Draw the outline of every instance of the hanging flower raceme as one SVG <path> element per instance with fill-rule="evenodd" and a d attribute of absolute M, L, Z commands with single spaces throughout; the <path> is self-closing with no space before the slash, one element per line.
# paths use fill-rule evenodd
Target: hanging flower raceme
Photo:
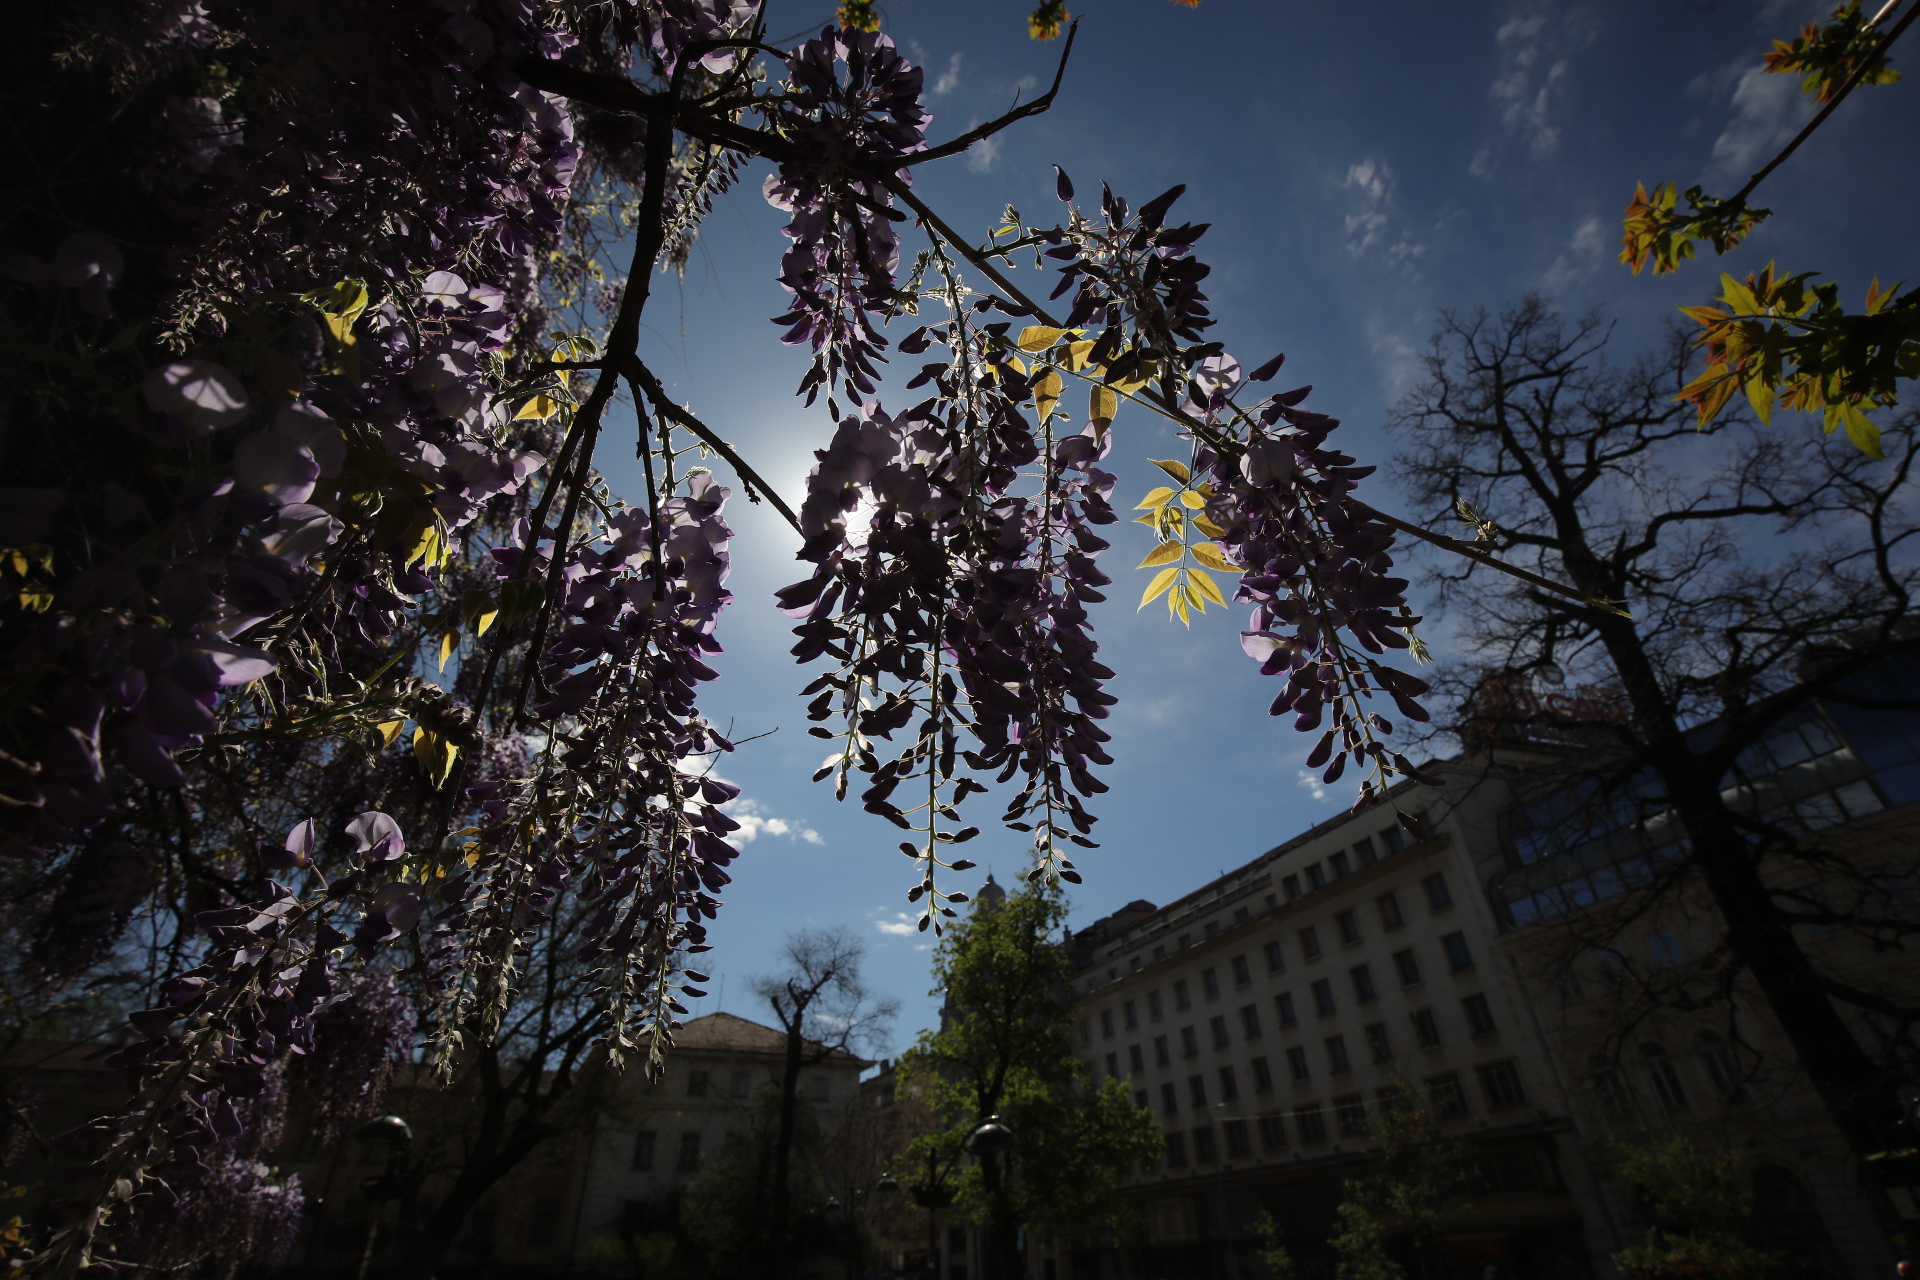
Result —
<path fill-rule="evenodd" d="M 768 202 L 792 215 L 785 232 L 791 243 L 781 262 L 780 283 L 793 297 L 794 307 L 774 322 L 790 326 L 783 340 L 791 344 L 808 343 L 816 354 L 801 387 L 810 405 L 819 392 L 841 386 L 857 402 L 875 392 L 876 361 L 887 344 L 869 316 L 888 316 L 897 308 L 895 276 L 900 248 L 890 215 L 895 199 L 882 180 L 896 173 L 908 180 L 903 161 L 924 147 L 929 115 L 920 103 L 924 72 L 904 59 L 885 35 L 828 28 L 788 56 L 788 95 L 769 120 L 790 142 L 795 156 L 765 181 Z"/>

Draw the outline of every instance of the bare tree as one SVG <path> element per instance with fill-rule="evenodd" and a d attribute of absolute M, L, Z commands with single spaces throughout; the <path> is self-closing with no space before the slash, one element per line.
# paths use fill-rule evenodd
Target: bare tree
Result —
<path fill-rule="evenodd" d="M 845 927 L 826 930 L 802 930 L 790 936 L 783 951 L 787 970 L 755 982 L 756 997 L 765 1001 L 785 1036 L 771 1192 L 770 1238 L 777 1243 L 787 1236 L 791 1213 L 791 1163 L 798 1116 L 801 1071 L 838 1053 L 859 1054 L 884 1041 L 888 1025 L 898 1011 L 898 1001 L 873 996 L 860 976 L 866 944 Z"/>
<path fill-rule="evenodd" d="M 1579 589 L 1582 603 L 1452 560 L 1431 574 L 1473 663 L 1452 677 L 1465 711 L 1454 730 L 1469 738 L 1511 713 L 1517 682 L 1541 671 L 1620 701 L 1621 714 L 1590 716 L 1575 732 L 1590 779 L 1557 820 L 1589 839 L 1632 833 L 1652 851 L 1643 883 L 1624 887 L 1609 928 L 1697 892 L 1719 916 L 1721 995 L 1742 979 L 1755 985 L 1846 1138 L 1862 1155 L 1883 1145 L 1875 1127 L 1920 1011 L 1893 989 L 1875 989 L 1815 963 L 1794 933 L 1795 925 L 1845 925 L 1897 946 L 1920 926 L 1895 914 L 1824 901 L 1804 887 L 1814 877 L 1867 889 L 1872 872 L 1806 832 L 1747 776 L 1772 735 L 1825 705 L 1916 706 L 1890 693 L 1886 672 L 1920 653 L 1912 606 L 1913 467 L 1919 446 L 1912 414 L 1890 425 L 1884 462 L 1786 425 L 1770 430 L 1732 414 L 1698 429 L 1687 405 L 1674 403 L 1691 353 L 1677 334 L 1660 350 L 1624 366 L 1603 358 L 1611 328 L 1594 314 L 1569 323 L 1535 296 L 1498 315 L 1444 313 L 1420 384 L 1390 421 L 1408 446 L 1398 461 L 1405 485 L 1433 517 L 1467 519 L 1502 557 Z M 1878 1045 L 1862 1043 L 1868 1023 L 1893 1029 Z"/>

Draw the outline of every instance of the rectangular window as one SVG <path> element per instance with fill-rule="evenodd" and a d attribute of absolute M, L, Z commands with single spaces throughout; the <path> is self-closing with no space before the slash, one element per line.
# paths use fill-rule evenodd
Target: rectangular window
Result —
<path fill-rule="evenodd" d="M 1377 897 L 1376 903 L 1384 928 L 1390 930 L 1402 927 L 1406 921 L 1395 893 L 1390 891 Z"/>
<path fill-rule="evenodd" d="M 1281 945 L 1277 940 L 1266 943 L 1264 948 L 1267 967 L 1270 974 L 1283 971 L 1285 967 Z"/>
<path fill-rule="evenodd" d="M 1294 1111 L 1295 1130 L 1299 1141 L 1304 1144 L 1324 1143 L 1327 1139 L 1324 1114 L 1319 1104 L 1309 1104 Z"/>
<path fill-rule="evenodd" d="M 1298 875 L 1289 875 L 1283 878 L 1283 888 L 1287 896 L 1288 901 L 1293 901 L 1302 895 L 1302 887 Z"/>
<path fill-rule="evenodd" d="M 1257 1005 L 1248 1005 L 1239 1010 L 1243 1025 L 1243 1037 L 1249 1039 L 1259 1038 L 1262 1033 Z"/>
<path fill-rule="evenodd" d="M 1377 992 L 1368 965 L 1362 964 L 1349 971 L 1357 999 L 1363 1002 L 1371 1001 L 1377 998 Z"/>
<path fill-rule="evenodd" d="M 1274 998 L 1277 1016 L 1282 1027 L 1290 1027 L 1297 1024 L 1297 1017 L 1292 997 L 1290 991 L 1277 994 Z"/>
<path fill-rule="evenodd" d="M 1404 840 L 1401 830 L 1396 826 L 1380 831 L 1379 840 L 1385 856 L 1391 856 L 1401 851 L 1404 847 Z"/>
<path fill-rule="evenodd" d="M 1120 1074 L 1118 1053 L 1107 1053 L 1106 1058 L 1106 1065 L 1109 1078 L 1118 1078 Z"/>
<path fill-rule="evenodd" d="M 1302 1082 L 1311 1078 L 1306 1050 L 1302 1047 L 1297 1046 L 1287 1049 L 1287 1058 L 1292 1079 L 1297 1082 Z"/>
<path fill-rule="evenodd" d="M 708 1097 L 710 1086 L 710 1077 L 708 1072 L 703 1070 L 689 1071 L 687 1082 L 687 1092 L 689 1097 Z"/>
<path fill-rule="evenodd" d="M 1327 883 L 1323 867 L 1317 862 L 1305 868 L 1306 877 L 1310 892 L 1323 889 Z"/>
<path fill-rule="evenodd" d="M 1203 1076 L 1196 1074 L 1189 1078 L 1190 1107 L 1197 1110 L 1204 1109 L 1207 1105 L 1205 1081 Z"/>
<path fill-rule="evenodd" d="M 1220 993 L 1220 987 L 1216 971 L 1209 967 L 1201 973 L 1201 978 L 1204 994 L 1209 999 L 1217 997 Z"/>
<path fill-rule="evenodd" d="M 1082 1018 L 1079 1022 L 1078 1027 L 1082 1045 L 1090 1044 L 1092 1039 L 1091 1020 Z"/>
<path fill-rule="evenodd" d="M 1249 919 L 1251 914 L 1250 908 L 1243 906 L 1236 909 L 1234 913 L 1233 920 L 1235 924 L 1243 923 Z"/>
<path fill-rule="evenodd" d="M 1362 837 L 1359 842 L 1352 846 L 1352 850 L 1359 865 L 1363 867 L 1372 865 L 1377 861 L 1373 842 L 1370 837 Z"/>
<path fill-rule="evenodd" d="M 1152 955 L 1152 959 L 1157 962 L 1165 958 L 1166 954 L 1166 948 L 1163 944 L 1153 947 Z"/>
<path fill-rule="evenodd" d="M 1181 1034 L 1183 1046 L 1183 1057 L 1196 1057 L 1199 1052 L 1199 1045 L 1196 1028 L 1190 1026 L 1181 1029 Z"/>
<path fill-rule="evenodd" d="M 1218 1159 L 1213 1129 L 1207 1128 L 1196 1128 L 1192 1132 L 1196 1162 L 1203 1163 L 1211 1163 Z"/>
<path fill-rule="evenodd" d="M 1417 1042 L 1422 1048 L 1438 1048 L 1442 1042 L 1436 1018 L 1431 1009 L 1416 1011 L 1412 1016 Z"/>
<path fill-rule="evenodd" d="M 1148 1010 L 1150 1018 L 1157 1020 L 1162 1017 L 1162 1010 L 1161 993 L 1156 990 L 1148 993 Z"/>
<path fill-rule="evenodd" d="M 1371 1060 L 1376 1063 L 1383 1063 L 1391 1060 L 1393 1056 L 1388 1032 L 1384 1023 L 1376 1023 L 1365 1028 L 1365 1035 L 1368 1043 Z"/>
<path fill-rule="evenodd" d="M 1336 916 L 1336 923 L 1343 945 L 1350 945 L 1360 942 L 1361 936 L 1356 914 L 1352 911 L 1343 911 Z"/>
<path fill-rule="evenodd" d="M 1437 873 L 1422 880 L 1432 910 L 1438 911 L 1451 906 L 1453 901 L 1443 874 Z"/>
<path fill-rule="evenodd" d="M 1205 936 L 1210 938 L 1216 935 L 1219 931 L 1219 926 L 1217 921 L 1209 921 L 1205 926 Z"/>
<path fill-rule="evenodd" d="M 1163 1035 L 1155 1037 L 1153 1041 L 1156 1063 L 1163 1066 L 1169 1064 L 1171 1060 L 1168 1038 Z"/>
<path fill-rule="evenodd" d="M 1421 978 L 1417 962 L 1411 949 L 1405 949 L 1395 953 L 1392 957 L 1400 983 L 1404 988 L 1421 984 Z"/>
<path fill-rule="evenodd" d="M 1168 1114 L 1176 1113 L 1178 1107 L 1176 1086 L 1170 1082 L 1161 1084 L 1162 1111 Z"/>
<path fill-rule="evenodd" d="M 1334 1014 L 1336 1007 L 1330 980 L 1322 979 L 1313 983 L 1312 988 L 1317 1012 L 1322 1016 Z"/>
<path fill-rule="evenodd" d="M 1232 1120 L 1224 1123 L 1222 1129 L 1225 1140 L 1226 1152 L 1229 1159 L 1245 1158 L 1251 1155 L 1251 1145 L 1247 1125 L 1244 1120 Z"/>
<path fill-rule="evenodd" d="M 1144 1057 L 1141 1046 L 1136 1044 L 1128 1047 L 1129 1064 L 1132 1072 L 1136 1074 L 1144 1070 Z"/>
<path fill-rule="evenodd" d="M 1257 1092 L 1266 1092 L 1271 1090 L 1273 1086 L 1272 1073 L 1267 1059 L 1263 1056 L 1252 1059 L 1251 1066 Z"/>
<path fill-rule="evenodd" d="M 1192 936 L 1189 934 L 1182 934 L 1177 941 L 1178 948 L 1183 950 L 1192 946 Z"/>
<path fill-rule="evenodd" d="M 1261 1142 L 1263 1149 L 1270 1150 L 1285 1146 L 1286 1140 L 1283 1118 L 1277 1115 L 1259 1117 L 1258 1125 Z"/>
<path fill-rule="evenodd" d="M 1129 1030 L 1138 1029 L 1138 1014 L 1136 1001 L 1126 1001 L 1123 1007 L 1125 1028 Z"/>
<path fill-rule="evenodd" d="M 729 1091 L 731 1096 L 737 1098 L 746 1098 L 750 1092 L 750 1075 L 745 1072 L 733 1072 L 730 1076 L 730 1082 Z"/>
<path fill-rule="evenodd" d="M 1134 1094 L 1136 1107 L 1142 1110 L 1147 1110 L 1149 1107 L 1149 1096 L 1146 1090 L 1136 1090 Z"/>
<path fill-rule="evenodd" d="M 1329 1064 L 1330 1071 L 1336 1074 L 1344 1073 L 1351 1070 L 1351 1065 L 1343 1036 L 1337 1034 L 1326 1039 L 1324 1043 Z"/>
<path fill-rule="evenodd" d="M 1341 879 L 1351 874 L 1351 863 L 1348 856 L 1345 852 L 1335 852 L 1328 861 L 1334 879 Z"/>
<path fill-rule="evenodd" d="M 657 1133 L 650 1131 L 641 1131 L 635 1135 L 635 1142 L 632 1154 L 631 1169 L 635 1171 L 651 1171 L 654 1166 L 655 1154 L 657 1147 Z"/>
<path fill-rule="evenodd" d="M 1167 1133 L 1165 1139 L 1167 1164 L 1169 1168 L 1184 1168 L 1188 1163 L 1185 1135 L 1180 1133 Z"/>
<path fill-rule="evenodd" d="M 694 1172 L 699 1169 L 701 1150 L 701 1134 L 697 1132 L 689 1132 L 680 1134 L 680 1140 L 677 1163 L 677 1172 Z"/>
<path fill-rule="evenodd" d="M 1482 1088 L 1490 1111 L 1522 1106 L 1526 1100 L 1520 1077 L 1515 1064 L 1510 1061 L 1477 1068 Z"/>
<path fill-rule="evenodd" d="M 1114 1023 L 1112 1010 L 1102 1010 L 1099 1015 L 1102 1038 L 1111 1038 L 1114 1034 Z"/>
<path fill-rule="evenodd" d="M 1333 1099 L 1333 1106 L 1339 1134 L 1343 1137 L 1365 1137 L 1368 1132 L 1364 1095 L 1349 1095 Z"/>
<path fill-rule="evenodd" d="M 1237 1079 L 1234 1067 L 1229 1065 L 1218 1068 L 1218 1073 L 1220 1096 L 1224 1102 L 1238 1098 L 1237 1085 Z"/>
<path fill-rule="evenodd" d="M 1299 931 L 1299 938 L 1302 955 L 1308 959 L 1318 958 L 1322 953 L 1316 926 L 1309 926 Z"/>
<path fill-rule="evenodd" d="M 1249 963 L 1245 956 L 1236 956 L 1231 960 L 1232 969 L 1236 985 L 1243 986 L 1251 983 L 1251 971 Z"/>
<path fill-rule="evenodd" d="M 1467 1015 L 1473 1036 L 1478 1037 L 1494 1033 L 1497 1029 L 1489 1004 L 1484 995 L 1476 994 L 1461 1000 L 1463 1009 Z"/>
<path fill-rule="evenodd" d="M 1218 1049 L 1227 1047 L 1230 1043 L 1227 1019 L 1223 1016 L 1215 1016 L 1210 1021 L 1213 1047 Z"/>
<path fill-rule="evenodd" d="M 1452 1072 L 1426 1080 L 1426 1089 L 1430 1105 L 1441 1120 L 1465 1118 L 1470 1112 L 1467 1097 L 1461 1083 L 1458 1073 Z"/>
<path fill-rule="evenodd" d="M 1191 1003 L 1187 983 L 1184 979 L 1174 982 L 1173 987 L 1176 1008 L 1182 1010 L 1189 1008 Z"/>
<path fill-rule="evenodd" d="M 822 1103 L 829 1101 L 831 1084 L 829 1076 L 813 1076 L 810 1081 L 810 1095 L 813 1102 Z"/>
<path fill-rule="evenodd" d="M 1451 970 L 1457 972 L 1474 967 L 1474 961 L 1464 933 L 1456 931 L 1441 938 Z"/>

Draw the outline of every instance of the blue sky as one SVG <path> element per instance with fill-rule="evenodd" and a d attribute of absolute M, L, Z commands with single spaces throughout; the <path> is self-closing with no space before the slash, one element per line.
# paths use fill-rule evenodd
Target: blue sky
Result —
<path fill-rule="evenodd" d="M 1195 10 L 1156 0 L 1076 4 L 1081 36 L 1055 108 L 966 155 L 915 171 L 916 189 L 954 225 L 979 236 L 1008 202 L 1034 222 L 1057 218 L 1050 164 L 1064 166 L 1084 197 L 1104 180 L 1136 204 L 1184 181 L 1180 215 L 1214 224 L 1200 247 L 1222 342 L 1249 366 L 1286 351 L 1288 385 L 1315 384 L 1311 405 L 1345 420 L 1335 439 L 1364 462 L 1390 463 L 1394 447 L 1380 423 L 1413 380 L 1438 307 L 1498 307 L 1536 289 L 1573 311 L 1602 306 L 1619 321 L 1617 352 L 1634 355 L 1683 304 L 1706 300 L 1721 268 L 1744 275 L 1769 261 L 1834 277 L 1856 307 L 1871 277 L 1920 279 L 1909 250 L 1919 176 L 1920 94 L 1911 83 L 1857 94 L 1755 197 L 1777 215 L 1738 252 L 1662 280 L 1636 279 L 1615 262 L 1621 211 L 1637 182 L 1674 180 L 1729 196 L 1811 114 L 1792 80 L 1757 72 L 1767 47 L 1828 7 L 1776 0 L 1318 5 L 1267 0 L 1207 0 Z M 1124 523 L 1104 566 L 1118 581 L 1094 625 L 1119 698 L 1097 849 L 1081 859 L 1073 923 L 1085 923 L 1136 897 L 1164 902 L 1342 809 L 1352 792 L 1302 785 L 1305 742 L 1264 712 L 1274 690 L 1237 648 L 1243 610 L 1214 611 L 1185 632 L 1158 607 L 1134 613 L 1148 532 Z M 714 992 L 695 1009 L 757 1016 L 747 990 L 793 928 L 846 925 L 869 940 L 871 985 L 903 1002 L 893 1050 L 932 1020 L 926 945 L 904 896 L 914 880 L 889 826 L 808 781 L 823 752 L 806 730 L 788 632 L 770 593 L 800 576 L 795 537 L 774 515 L 734 500 L 734 604 L 720 622 L 722 680 L 706 688 L 705 709 L 737 738 L 770 733 L 723 760 L 719 772 L 742 786 L 748 838 L 714 936 Z M 644 354 L 678 397 L 734 444 L 797 506 L 812 453 L 832 431 L 823 405 L 807 411 L 792 394 L 805 362 L 766 320 L 787 308 L 775 281 L 782 217 L 759 197 L 759 171 L 712 214 L 684 280 L 656 283 Z M 927 74 L 936 141 L 993 117 L 1050 80 L 1060 46 L 1029 41 L 1020 0 L 897 0 L 886 29 Z M 1131 506 L 1152 483 L 1146 459 L 1184 452 L 1161 425 L 1124 410 L 1116 425 L 1117 505 Z M 1025 864 L 1019 837 L 989 829 L 969 850 L 1004 881 Z M 784 37 L 830 19 L 831 5 L 770 0 L 769 30 Z M 622 461 L 631 420 L 605 438 L 603 466 L 623 496 L 642 493 L 636 464 Z M 1407 510 L 1386 466 L 1361 496 L 1389 511 Z M 1775 430 L 1815 430 L 1812 420 L 1781 414 Z M 908 393 L 883 387 L 883 403 L 907 404 Z"/>

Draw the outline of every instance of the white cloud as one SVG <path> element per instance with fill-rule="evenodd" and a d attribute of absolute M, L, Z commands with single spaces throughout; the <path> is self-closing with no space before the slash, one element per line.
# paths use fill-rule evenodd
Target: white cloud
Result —
<path fill-rule="evenodd" d="M 1759 66 L 1750 66 L 1735 81 L 1731 97 L 1732 116 L 1715 142 L 1704 180 L 1710 190 L 1718 185 L 1742 183 L 1780 148 L 1805 122 L 1817 108 L 1813 100 L 1801 93 L 1796 78 L 1771 74 Z"/>
<path fill-rule="evenodd" d="M 1318 801 L 1326 799 L 1328 794 L 1318 772 L 1307 769 L 1299 769 L 1297 776 L 1297 780 L 1300 786 L 1308 791 L 1312 799 Z"/>
<path fill-rule="evenodd" d="M 798 821 L 766 815 L 757 802 L 743 796 L 718 807 L 740 824 L 740 829 L 730 834 L 731 839 L 740 844 L 752 843 L 762 835 L 794 839 L 818 846 L 825 842 L 818 832 Z"/>
<path fill-rule="evenodd" d="M 1411 262 L 1424 254 L 1425 246 L 1403 234 L 1395 234 L 1391 224 L 1395 185 L 1392 170 L 1386 162 L 1368 158 L 1350 166 L 1342 187 L 1359 193 L 1360 206 L 1344 219 L 1348 251 L 1356 258 L 1365 257 L 1377 244 L 1390 261 L 1399 264 Z"/>
<path fill-rule="evenodd" d="M 959 85 L 963 53 L 955 52 L 951 56 L 946 69 L 935 79 L 929 91 L 930 96 L 939 97 L 954 91 Z"/>
<path fill-rule="evenodd" d="M 1501 120 L 1508 134 L 1523 144 L 1532 160 L 1545 159 L 1557 150 L 1561 134 L 1553 115 L 1571 64 L 1566 55 L 1572 45 L 1583 42 L 1589 33 L 1570 22 L 1551 23 L 1548 15 L 1529 3 L 1522 6 L 1494 33 L 1499 55 L 1499 69 L 1489 88 L 1489 97 L 1500 109 Z M 1479 149 L 1469 168 L 1474 176 L 1486 177 L 1495 169 L 1497 147 L 1490 144 Z"/>
<path fill-rule="evenodd" d="M 910 937 L 918 932 L 918 916 L 904 912 L 895 912 L 895 919 L 876 921 L 876 927 L 880 933 L 891 936 Z"/>
<path fill-rule="evenodd" d="M 994 135 L 973 144 L 966 152 L 967 167 L 973 172 L 983 174 L 993 169 L 997 163 L 1001 153 L 1003 138 L 999 135 Z"/>
<path fill-rule="evenodd" d="M 1558 290 L 1602 263 L 1609 247 L 1609 225 L 1600 216 L 1590 215 L 1576 227 L 1566 249 L 1559 255 L 1543 277 L 1543 286 L 1549 290 Z"/>

